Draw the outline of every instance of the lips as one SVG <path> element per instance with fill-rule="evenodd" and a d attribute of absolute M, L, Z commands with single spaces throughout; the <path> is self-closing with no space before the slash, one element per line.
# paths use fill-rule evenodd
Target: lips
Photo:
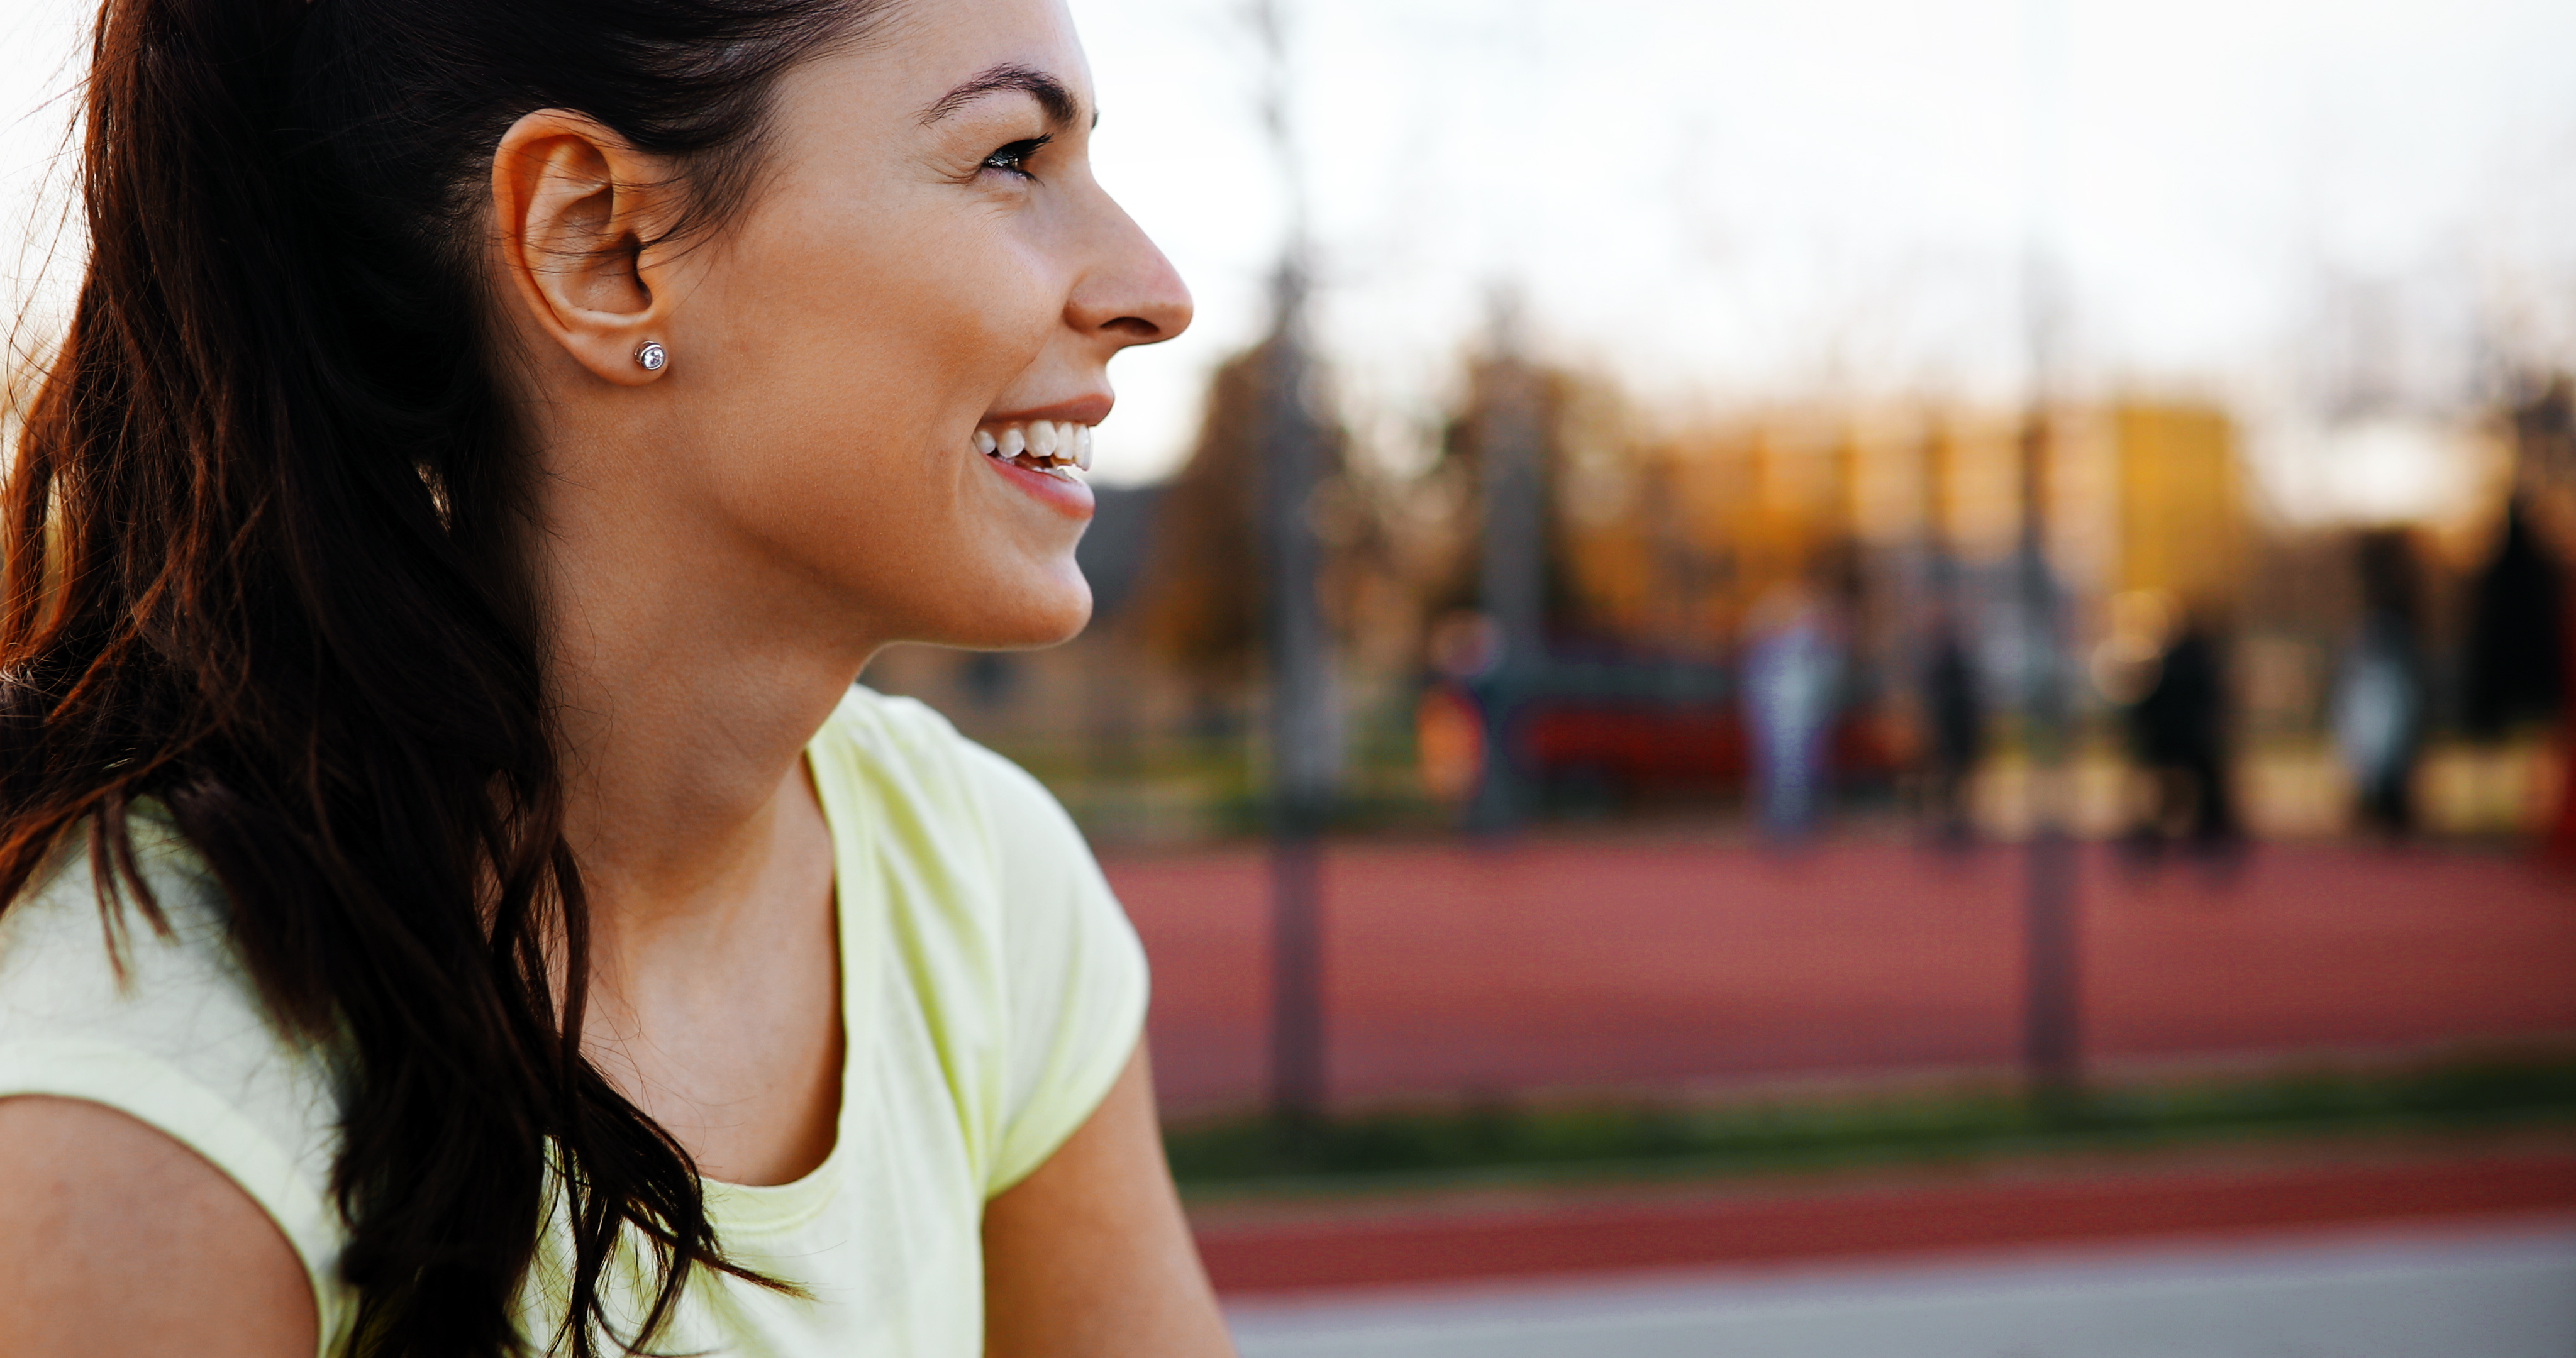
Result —
<path fill-rule="evenodd" d="M 976 429 L 971 442 L 979 454 L 1033 471 L 1072 481 L 1071 469 L 1089 470 L 1092 459 L 1092 426 L 1071 421 L 1029 420 L 987 424 Z"/>

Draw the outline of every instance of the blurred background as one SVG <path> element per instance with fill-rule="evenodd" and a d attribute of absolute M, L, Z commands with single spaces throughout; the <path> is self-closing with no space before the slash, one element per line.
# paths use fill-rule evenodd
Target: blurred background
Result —
<path fill-rule="evenodd" d="M 2576 591 L 2576 6 L 2507 0 L 1939 0 L 1073 0 L 1100 87 L 1099 172 L 1193 283 L 1200 318 L 1183 340 L 1122 357 L 1083 556 L 1098 608 L 1083 638 L 1042 654 L 887 653 L 863 681 L 921 698 L 1041 775 L 1083 822 L 1155 959 L 1151 1036 L 1173 1161 L 1247 1353 L 2576 1354 Z M 38 265 L 63 248 L 43 198 L 82 4 L 25 0 L 0 19 L 0 188 L 21 231 L 15 295 L 45 306 Z"/>

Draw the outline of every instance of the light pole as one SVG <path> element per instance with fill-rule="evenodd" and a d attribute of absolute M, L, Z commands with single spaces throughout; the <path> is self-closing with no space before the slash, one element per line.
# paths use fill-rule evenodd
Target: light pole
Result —
<path fill-rule="evenodd" d="M 1273 284 L 1273 328 L 1262 349 L 1258 438 L 1261 471 L 1257 511 L 1264 589 L 1264 646 L 1269 692 L 1271 884 L 1271 964 L 1270 1099 L 1273 1115 L 1292 1135 L 1304 1135 L 1322 1114 L 1326 1091 L 1320 837 L 1330 810 L 1337 759 L 1328 641 L 1317 590 L 1323 562 L 1310 511 L 1325 470 L 1322 432 L 1308 401 L 1313 372 L 1306 332 L 1308 257 L 1302 184 L 1290 122 L 1286 51 L 1276 0 L 1253 0 L 1250 17 L 1263 46 L 1266 68 L 1261 116 L 1287 191 L 1291 224 Z"/>
<path fill-rule="evenodd" d="M 1260 524 L 1265 591 L 1264 634 L 1269 683 L 1270 818 L 1272 873 L 1272 963 L 1271 1100 L 1275 1114 L 1290 1128 L 1311 1124 L 1321 1113 L 1325 1091 L 1323 1020 L 1320 836 L 1329 813 L 1336 761 L 1328 646 L 1317 588 L 1323 557 L 1309 511 L 1323 470 L 1320 432 L 1305 400 L 1310 368 L 1299 326 L 1305 281 L 1294 263 L 1283 266 L 1275 284 L 1277 326 L 1265 345 L 1262 374 Z"/>
<path fill-rule="evenodd" d="M 2029 364 L 2029 399 L 2020 448 L 2021 510 L 2017 568 L 2026 668 L 2025 739 L 2030 765 L 2030 824 L 2026 852 L 2023 1056 L 2032 1097 L 2044 1111 L 2057 1116 L 2070 1110 L 2080 1090 L 2081 1069 L 2077 886 L 2074 847 L 2060 814 L 2069 743 L 2070 712 L 2063 653 L 2064 602 L 2049 561 L 2048 501 L 2058 436 L 2053 417 L 2062 377 L 2062 315 L 2051 243 L 2054 200 L 2057 65 L 2061 57 L 2059 0 L 2025 0 L 2028 191 L 2022 298 Z"/>
<path fill-rule="evenodd" d="M 1492 354 L 1485 370 L 1475 428 L 1481 523 L 1479 590 L 1481 607 L 1498 640 L 1497 659 L 1483 681 L 1485 747 L 1482 772 L 1469 813 L 1470 827 L 1484 834 L 1506 834 L 1521 822 L 1526 794 L 1512 747 L 1515 718 L 1543 668 L 1546 573 L 1546 504 L 1538 375 L 1523 355 L 1517 302 L 1507 293 L 1497 293 L 1491 327 Z"/>

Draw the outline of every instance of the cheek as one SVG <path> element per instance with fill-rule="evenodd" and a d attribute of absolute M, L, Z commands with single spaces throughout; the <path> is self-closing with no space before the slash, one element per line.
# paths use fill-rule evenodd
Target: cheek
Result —
<path fill-rule="evenodd" d="M 744 374 L 766 408 L 862 427 L 874 447 L 962 441 L 1011 381 L 1037 358 L 1059 322 L 1064 289 L 1041 268 L 1035 253 L 973 222 L 941 230 L 889 231 L 850 249 L 826 252 L 801 267 L 775 271 L 797 282 L 743 307 L 738 321 L 750 352 L 761 354 L 760 371 Z"/>
<path fill-rule="evenodd" d="M 974 627 L 974 612 L 1034 609 L 1049 616 L 1088 604 L 1069 559 L 1072 534 L 1051 525 L 1037 533 L 967 445 L 974 425 L 1043 351 L 1061 325 L 1065 286 L 1044 268 L 1044 255 L 985 220 L 952 220 L 937 227 L 849 226 L 831 234 L 859 244 L 829 251 L 777 240 L 728 260 L 738 271 L 702 299 L 722 313 L 722 334 L 700 368 L 710 396 L 699 438 L 710 497 L 738 529 L 872 605 L 913 613 L 943 631 Z M 1064 620 L 995 618 L 997 644 L 1025 644 Z"/>
<path fill-rule="evenodd" d="M 944 393 L 961 400 L 988 386 L 987 399 L 1038 355 L 1058 321 L 1066 289 L 1045 269 L 1043 256 L 989 222 L 972 218 L 892 234 L 879 245 L 847 251 L 804 297 L 822 328 L 839 331 L 853 348 L 871 355 L 873 366 L 901 379 L 913 394 Z"/>

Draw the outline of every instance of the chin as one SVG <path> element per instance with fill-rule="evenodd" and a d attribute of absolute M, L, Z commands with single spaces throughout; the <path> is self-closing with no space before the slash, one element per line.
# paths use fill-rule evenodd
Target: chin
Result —
<path fill-rule="evenodd" d="M 1079 597 L 1047 622 L 1027 645 L 1034 647 L 1054 646 L 1074 639 L 1087 627 L 1091 614 L 1091 599 L 1087 588 L 1080 592 Z"/>
<path fill-rule="evenodd" d="M 1049 587 L 1028 591 L 1015 601 L 1019 606 L 1007 617 L 981 619 L 983 625 L 969 629 L 975 639 L 951 643 L 978 649 L 1033 650 L 1061 644 L 1081 634 L 1091 617 L 1092 594 L 1078 571 L 1068 567 L 1069 582 L 1049 582 Z"/>

